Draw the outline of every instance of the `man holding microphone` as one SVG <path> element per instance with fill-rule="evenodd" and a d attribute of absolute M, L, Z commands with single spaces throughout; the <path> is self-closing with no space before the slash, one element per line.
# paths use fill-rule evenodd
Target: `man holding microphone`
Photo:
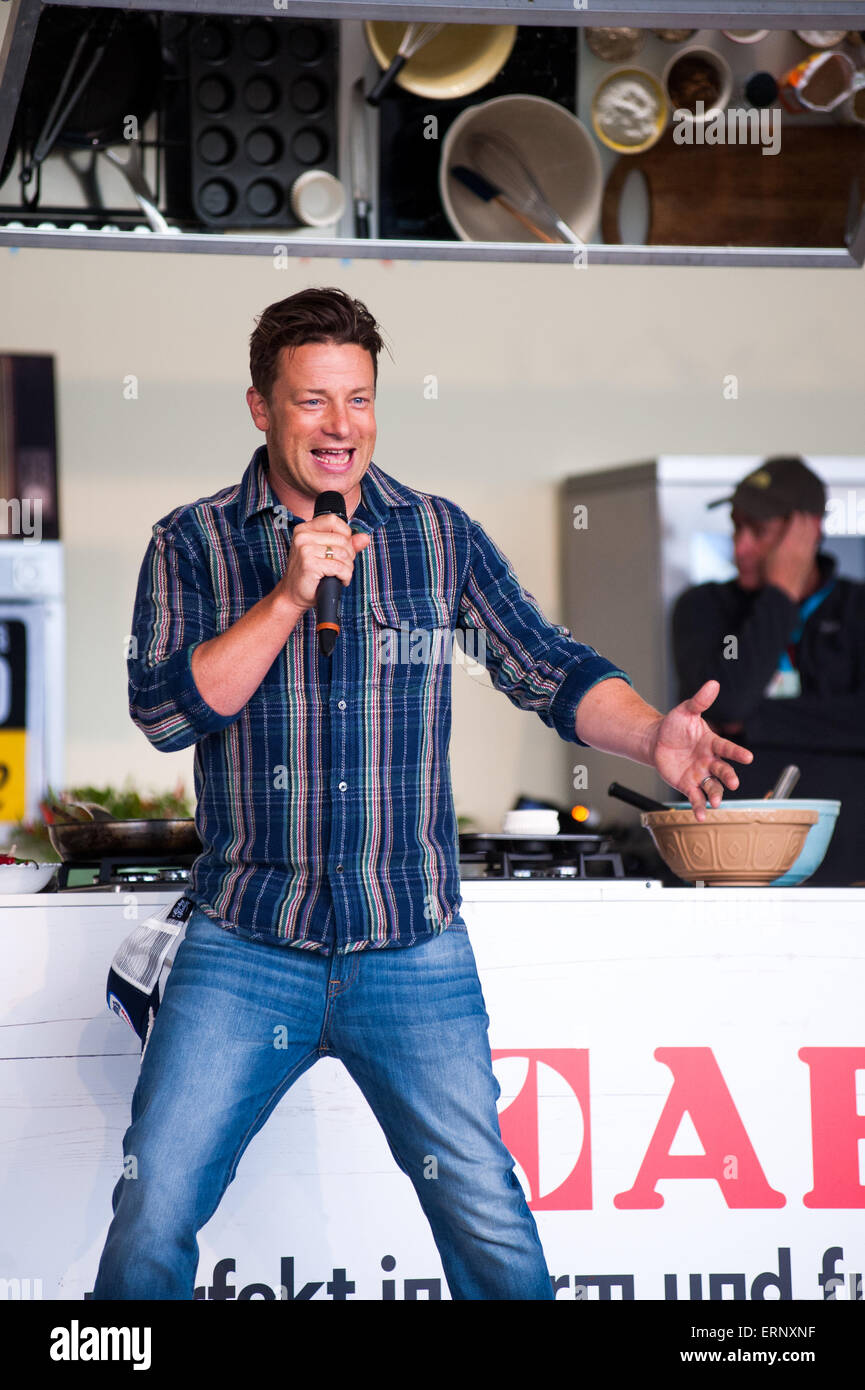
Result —
<path fill-rule="evenodd" d="M 194 905 L 144 1050 L 123 1156 L 136 1156 L 136 1180 L 118 1180 L 113 1214 L 93 1293 L 96 1299 L 190 1299 L 198 1260 L 197 1233 L 214 1213 L 249 1143 L 296 1078 L 323 1056 L 339 1057 L 364 1094 L 426 1213 L 453 1299 L 552 1299 L 554 1295 L 536 1226 L 500 1134 L 484 1001 L 460 905 L 457 828 L 449 772 L 451 665 L 438 659 L 447 631 L 482 631 L 493 685 L 564 738 L 651 765 L 704 816 L 738 780 L 727 759 L 749 762 L 752 754 L 711 730 L 701 717 L 718 692 L 711 681 L 664 717 L 641 699 L 622 670 L 546 618 L 483 528 L 449 499 L 409 488 L 373 464 L 379 329 L 367 308 L 337 289 L 309 289 L 267 308 L 251 337 L 249 411 L 265 438 L 239 483 L 174 511 L 157 523 L 141 569 L 134 617 L 137 657 L 130 665 L 130 709 L 134 721 L 156 747 L 169 752 L 195 744 L 196 825 L 203 845 L 186 894 Z M 315 607 L 320 581 L 336 575 L 343 585 L 338 640 L 327 657 L 319 650 Z M 430 659 L 385 661 L 380 653 L 407 628 L 427 641 Z M 316 498 L 327 491 L 343 495 L 347 519 L 314 513 Z"/>

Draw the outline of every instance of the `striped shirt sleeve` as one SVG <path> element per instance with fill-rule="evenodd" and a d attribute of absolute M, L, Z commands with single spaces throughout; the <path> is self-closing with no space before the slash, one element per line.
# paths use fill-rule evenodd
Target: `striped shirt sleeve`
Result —
<path fill-rule="evenodd" d="M 576 710 L 585 693 L 600 681 L 615 676 L 634 686 L 629 675 L 588 645 L 576 641 L 567 626 L 551 623 L 543 614 L 533 596 L 522 587 L 509 561 L 477 522 L 471 521 L 470 559 L 459 607 L 459 625 L 479 629 L 485 643 L 485 663 L 494 686 L 522 709 L 533 711 L 564 740 L 588 747 L 575 733 Z"/>
<path fill-rule="evenodd" d="M 129 707 L 132 720 L 158 750 L 166 752 L 180 751 L 208 734 L 230 725 L 240 714 L 220 715 L 201 697 L 191 671 L 191 655 L 197 645 L 217 635 L 211 582 L 206 570 L 179 529 L 159 522 L 153 528 L 153 534 L 140 569 L 133 618 L 129 660 Z"/>

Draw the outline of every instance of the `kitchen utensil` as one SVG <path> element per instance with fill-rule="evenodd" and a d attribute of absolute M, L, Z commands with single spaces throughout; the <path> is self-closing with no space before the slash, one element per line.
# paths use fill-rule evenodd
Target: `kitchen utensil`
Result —
<path fill-rule="evenodd" d="M 519 31 L 516 25 L 459 24 L 441 25 L 441 32 L 413 56 L 396 78 L 396 85 L 408 92 L 435 100 L 452 100 L 469 95 L 491 82 L 506 64 L 516 43 Z M 380 67 L 387 68 L 396 53 L 405 25 L 391 21 L 366 21 L 364 27 L 369 46 Z"/>
<path fill-rule="evenodd" d="M 413 84 L 415 63 L 426 63 L 431 51 L 443 41 L 442 34 L 405 68 L 390 96 L 379 108 L 377 139 L 376 228 L 380 237 L 398 240 L 452 240 L 460 234 L 451 219 L 441 192 L 441 167 L 450 128 L 465 111 L 498 96 L 535 96 L 573 113 L 576 107 L 578 31 L 576 27 L 540 31 L 525 24 L 517 28 L 513 50 L 505 64 L 480 95 L 451 95 L 442 87 L 435 98 L 400 89 L 411 74 Z M 464 189 L 455 186 L 445 171 L 444 178 L 460 208 L 465 204 L 465 219 L 472 229 L 466 239 L 485 240 L 479 229 L 489 223 L 498 230 L 493 234 L 500 240 L 531 242 L 531 233 L 514 226 L 510 216 L 497 204 L 482 205 Z M 428 128 L 430 113 L 435 113 L 439 139 L 418 139 L 418 133 Z M 584 163 L 586 156 L 573 150 L 569 140 L 565 146 L 571 159 Z M 550 162 L 549 140 L 536 157 Z M 451 163 L 469 164 L 464 148 Z M 564 171 L 550 171 L 557 184 L 564 183 Z M 471 26 L 453 26 L 462 32 Z M 557 128 L 557 138 L 565 138 Z"/>
<path fill-rule="evenodd" d="M 152 230 L 158 233 L 168 233 L 170 228 L 156 206 L 156 201 L 144 175 L 139 146 L 130 141 L 126 161 L 121 160 L 115 150 L 109 148 L 102 151 L 103 157 L 119 170 L 128 183 Z"/>
<path fill-rule="evenodd" d="M 191 203 L 196 218 L 206 226 L 218 229 L 259 227 L 292 228 L 301 223 L 288 196 L 297 178 L 310 168 L 337 175 L 338 128 L 336 107 L 338 27 L 336 21 L 206 16 L 196 20 L 189 30 L 189 171 Z"/>
<path fill-rule="evenodd" d="M 104 857 L 116 857 L 128 853 L 149 856 L 177 853 L 202 853 L 202 846 L 192 819 L 152 820 L 142 819 L 110 822 L 95 821 L 88 823 L 55 823 L 48 826 L 49 839 L 62 861 L 97 860 Z"/>
<path fill-rule="evenodd" d="M 684 42 L 694 35 L 697 31 L 696 29 L 653 29 L 652 31 L 661 41 L 676 44 Z"/>
<path fill-rule="evenodd" d="M 516 205 L 528 215 L 555 228 L 566 243 L 579 244 L 581 240 L 568 225 L 547 198 L 537 179 L 513 140 L 501 132 L 486 133 L 476 132 L 469 137 L 468 146 L 472 164 L 483 176 L 495 184 Z"/>
<path fill-rule="evenodd" d="M 304 172 L 293 184 L 290 191 L 290 200 L 292 208 L 299 221 L 310 226 L 328 226 L 339 220 L 345 208 L 345 194 L 340 181 L 327 171 L 317 169 Z"/>
<path fill-rule="evenodd" d="M 520 835 L 525 837 L 559 835 L 559 816 L 555 810 L 511 810 L 505 814 L 503 825 L 503 833 L 510 835 Z"/>
<path fill-rule="evenodd" d="M 103 822 L 108 821 L 113 823 L 116 819 L 107 809 L 99 804 L 88 801 L 84 802 L 71 801 L 66 803 L 68 805 L 85 812 L 89 820 Z"/>
<path fill-rule="evenodd" d="M 547 243 L 554 243 L 557 239 L 549 235 L 534 222 L 511 200 L 481 175 L 461 164 L 451 169 L 451 176 L 457 179 L 466 187 L 485 202 L 495 200 L 522 224 L 530 230 L 541 240 Z"/>
<path fill-rule="evenodd" d="M 644 244 L 655 245 L 820 247 L 844 246 L 848 206 L 854 181 L 865 187 L 865 145 L 857 128 L 838 125 L 796 126 L 785 123 L 781 148 L 769 158 L 758 154 L 753 148 L 740 144 L 699 145 L 674 143 L 671 129 L 645 154 L 622 157 L 611 171 L 603 194 L 601 222 L 603 241 L 612 244 L 620 244 L 619 208 L 625 181 L 632 170 L 639 169 L 648 185 L 649 225 Z"/>
<path fill-rule="evenodd" d="M 35 863 L 27 865 L 0 865 L 0 894 L 29 894 L 41 891 L 53 877 L 57 869 L 56 863 Z"/>
<path fill-rule="evenodd" d="M 608 788 L 607 795 L 622 801 L 643 811 L 659 811 L 668 809 L 665 804 L 647 797 L 642 794 L 621 785 L 614 781 Z"/>
<path fill-rule="evenodd" d="M 644 45 L 647 31 L 643 29 L 633 28 L 616 28 L 587 26 L 583 33 L 588 48 L 595 56 L 604 61 L 622 63 L 634 58 Z"/>
<path fill-rule="evenodd" d="M 367 238 L 371 236 L 370 220 L 371 206 L 370 202 L 371 188 L 369 133 L 368 126 L 369 114 L 366 110 L 363 78 L 359 78 L 352 88 L 351 105 L 350 149 L 354 222 L 354 233 L 357 238 Z"/>
<path fill-rule="evenodd" d="M 153 16 L 75 7 L 71 11 L 49 5 L 41 13 L 13 132 L 22 154 L 19 176 L 23 200 L 29 207 L 38 204 L 43 161 L 56 149 L 60 154 L 73 149 L 102 150 L 111 145 L 136 143 L 129 135 L 130 123 L 134 121 L 138 139 L 157 102 L 162 76 L 162 56 Z M 155 202 L 139 165 L 126 170 L 120 161 L 116 161 L 136 197 L 146 196 L 152 210 L 147 216 L 154 227 Z M 88 205 L 101 207 L 91 161 L 88 183 L 83 184 L 94 200 Z M 72 166 L 81 181 L 88 179 L 88 172 Z"/>
<path fill-rule="evenodd" d="M 618 68 L 606 75 L 598 85 L 592 97 L 591 116 L 594 131 L 600 141 L 608 147 L 620 153 L 633 155 L 651 147 L 660 139 L 669 119 L 669 104 L 665 88 L 655 74 L 637 67 Z M 652 101 L 656 108 L 654 124 L 642 139 L 629 143 L 617 138 L 604 115 L 604 104 L 619 99 L 615 88 L 626 89 L 628 100 L 626 111 L 632 120 L 636 101 L 638 111 L 650 113 Z M 644 116 L 639 123 L 640 132 L 649 122 Z M 614 103 L 613 116 L 618 114 Z M 627 89 L 636 87 L 636 92 Z"/>
<path fill-rule="evenodd" d="M 741 30 L 743 31 L 721 30 L 722 34 L 731 41 L 738 44 L 750 44 L 758 42 L 764 38 L 769 32 L 768 30 Z"/>
<path fill-rule="evenodd" d="M 805 881 L 815 873 L 823 861 L 833 834 L 841 806 L 840 800 L 822 799 L 786 799 L 782 804 L 792 809 L 804 809 L 817 811 L 818 820 L 810 829 L 804 844 L 797 858 L 787 871 L 772 881 L 773 887 L 788 887 L 795 886 Z M 725 808 L 762 809 L 767 807 L 766 800 L 737 799 L 723 804 Z M 678 803 L 668 809 L 686 809 L 689 803 Z"/>
<path fill-rule="evenodd" d="M 56 803 L 44 800 L 41 804 L 43 809 L 53 817 L 53 821 L 63 823 L 70 823 L 91 822 L 93 818 L 92 814 L 85 808 L 74 802 Z"/>
<path fill-rule="evenodd" d="M 773 800 L 788 799 L 790 793 L 800 779 L 801 774 L 799 768 L 794 765 L 788 765 L 783 770 L 773 788 L 765 794 L 765 800 Z"/>
<path fill-rule="evenodd" d="M 691 808 L 646 812 L 641 815 L 641 824 L 649 830 L 659 854 L 672 872 L 685 881 L 702 882 L 710 886 L 766 886 L 791 869 L 804 846 L 810 827 L 818 822 L 817 810 L 792 807 L 788 804 L 769 807 L 764 801 L 759 808 L 728 805 L 709 812 L 706 821 L 698 822 Z"/>
<path fill-rule="evenodd" d="M 818 49 L 834 47 L 843 41 L 847 31 L 794 30 L 795 36 L 810 48 Z"/>
<path fill-rule="evenodd" d="M 696 124 L 705 123 L 715 109 L 725 110 L 730 101 L 732 92 L 732 71 L 725 58 L 718 51 L 699 45 L 692 45 L 671 56 L 664 68 L 662 75 L 662 84 L 674 116 L 679 112 L 685 112 L 685 119 Z M 681 84 L 681 76 L 689 65 L 693 68 L 698 64 L 713 72 L 715 79 L 714 87 L 715 95 L 710 98 L 703 98 L 703 109 L 700 113 L 689 101 L 677 104 L 678 88 Z"/>
<path fill-rule="evenodd" d="M 409 59 L 441 32 L 443 25 L 437 24 L 412 22 L 407 24 L 396 53 L 365 100 L 372 106 L 379 105 L 390 86 L 401 71 Z"/>
<path fill-rule="evenodd" d="M 500 134 L 510 138 L 544 190 L 546 200 L 554 206 L 573 234 L 588 242 L 596 226 L 602 188 L 601 159 L 596 143 L 584 125 L 560 104 L 535 96 L 520 94 L 495 98 L 463 110 L 449 127 L 442 146 L 439 168 L 439 194 L 449 221 L 463 241 L 530 241 L 534 236 L 527 230 L 521 234 L 510 214 L 493 201 L 482 202 L 450 176 L 449 170 L 458 164 L 476 168 L 507 196 L 512 191 L 492 174 L 479 167 L 470 155 L 469 140 L 473 135 Z"/>

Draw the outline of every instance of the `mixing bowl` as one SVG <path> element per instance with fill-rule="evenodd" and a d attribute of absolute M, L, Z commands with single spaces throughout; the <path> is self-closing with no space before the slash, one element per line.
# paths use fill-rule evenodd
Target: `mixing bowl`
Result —
<path fill-rule="evenodd" d="M 691 808 L 646 812 L 641 814 L 641 823 L 650 833 L 660 856 L 675 875 L 688 882 L 701 881 L 709 886 L 757 886 L 768 885 L 791 869 L 803 848 L 810 827 L 818 822 L 818 810 L 763 801 L 759 806 L 729 805 L 707 810 L 706 821 L 698 822 Z"/>
<path fill-rule="evenodd" d="M 795 886 L 805 881 L 816 872 L 824 858 L 833 834 L 841 805 L 840 800 L 826 799 L 785 799 L 771 803 L 775 806 L 817 810 L 818 819 L 808 832 L 803 848 L 789 870 L 773 881 L 774 887 L 788 887 Z M 738 799 L 723 802 L 725 808 L 766 808 L 766 799 Z M 689 806 L 688 802 L 670 803 L 670 809 L 685 809 Z"/>

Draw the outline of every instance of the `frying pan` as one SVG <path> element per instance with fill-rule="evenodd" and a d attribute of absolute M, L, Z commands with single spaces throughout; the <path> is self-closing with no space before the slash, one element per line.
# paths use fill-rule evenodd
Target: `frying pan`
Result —
<path fill-rule="evenodd" d="M 203 849 L 193 819 L 141 819 L 137 820 L 52 823 L 47 827 L 51 843 L 63 862 L 70 862 L 120 856 L 131 852 L 148 856 L 179 854 L 201 854 Z"/>

